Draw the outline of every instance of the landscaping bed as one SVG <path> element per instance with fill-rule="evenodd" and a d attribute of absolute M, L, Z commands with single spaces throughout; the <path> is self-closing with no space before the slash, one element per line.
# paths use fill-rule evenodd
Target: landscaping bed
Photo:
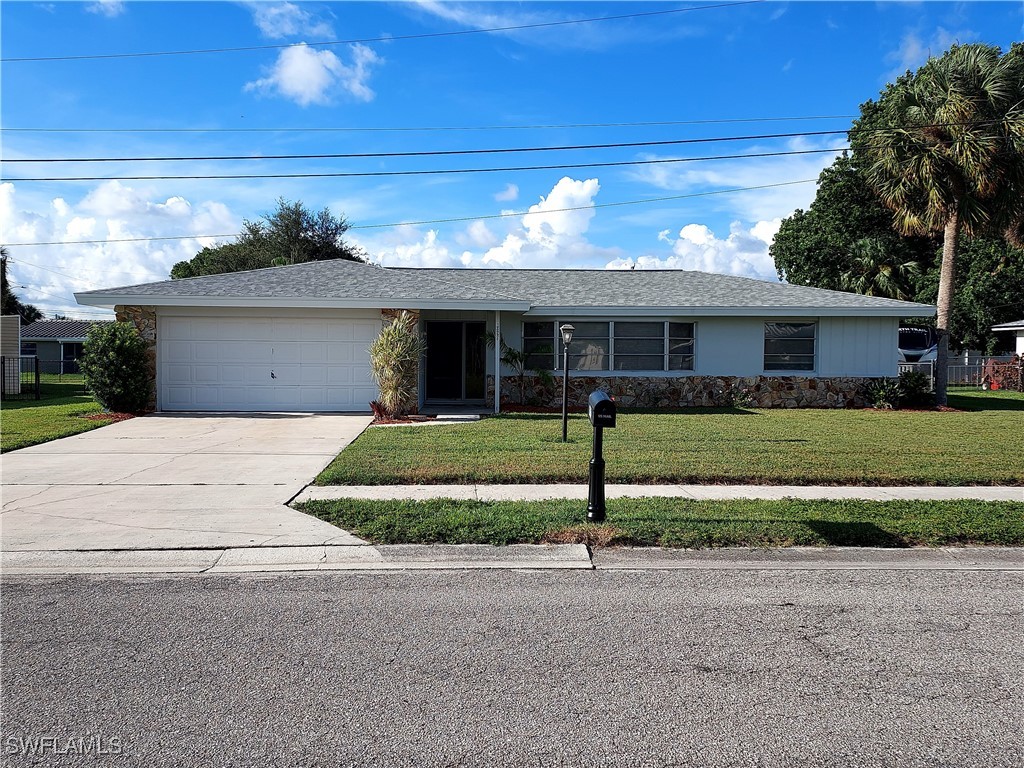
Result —
<path fill-rule="evenodd" d="M 667 413 L 620 411 L 617 429 L 606 430 L 604 443 L 608 483 L 722 483 L 856 485 L 1024 485 L 1024 394 L 970 390 L 950 394 L 949 403 L 956 411 L 797 410 L 724 408 Z M 342 452 L 317 478 L 318 485 L 334 485 L 586 482 L 592 430 L 585 415 L 570 416 L 568 444 L 561 443 L 561 417 L 547 414 L 505 414 L 466 424 L 368 430 Z"/>
<path fill-rule="evenodd" d="M 566 500 L 531 502 L 476 502 L 445 499 L 425 501 L 391 501 L 341 500 L 306 502 L 299 509 L 374 543 L 429 543 L 505 545 L 519 543 L 582 543 L 592 546 L 651 546 L 701 548 L 737 546 L 850 546 L 883 547 L 984 545 L 1024 546 L 1024 502 L 930 501 L 824 501 L 782 500 L 703 501 L 667 498 L 609 500 L 607 522 L 599 525 L 585 523 L 585 502 Z"/>

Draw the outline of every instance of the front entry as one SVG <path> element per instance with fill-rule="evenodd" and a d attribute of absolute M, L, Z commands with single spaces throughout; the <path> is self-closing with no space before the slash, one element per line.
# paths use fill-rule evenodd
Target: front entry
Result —
<path fill-rule="evenodd" d="M 483 402 L 485 397 L 486 347 L 485 339 L 486 327 L 485 322 L 439 321 L 427 321 L 426 326 L 427 351 L 426 355 L 425 392 L 427 401 L 472 401 Z"/>

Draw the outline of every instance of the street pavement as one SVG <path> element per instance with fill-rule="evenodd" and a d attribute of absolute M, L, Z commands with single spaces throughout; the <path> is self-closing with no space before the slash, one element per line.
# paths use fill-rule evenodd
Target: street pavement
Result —
<path fill-rule="evenodd" d="M 383 572 L 264 575 L 7 577 L 2 586 L 2 756 L 6 765 L 103 766 L 799 766 L 1019 767 L 1024 761 L 1022 603 L 1024 573 L 1011 570 L 830 570 L 707 568 L 682 570 Z M 18 755 L 34 746 L 45 754 Z"/>

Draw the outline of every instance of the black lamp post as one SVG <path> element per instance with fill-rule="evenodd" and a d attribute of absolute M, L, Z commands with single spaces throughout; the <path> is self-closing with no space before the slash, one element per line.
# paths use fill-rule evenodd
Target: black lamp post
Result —
<path fill-rule="evenodd" d="M 564 350 L 563 357 L 563 382 L 562 405 L 562 443 L 567 442 L 568 390 L 568 370 L 569 346 L 575 329 L 573 325 L 569 324 L 564 324 L 559 329 L 562 336 Z"/>

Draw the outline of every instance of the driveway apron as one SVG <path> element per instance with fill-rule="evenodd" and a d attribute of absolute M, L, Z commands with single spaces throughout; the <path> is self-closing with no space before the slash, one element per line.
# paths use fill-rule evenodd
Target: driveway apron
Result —
<path fill-rule="evenodd" d="M 208 548 L 268 546 L 308 546 L 364 542 L 332 526 L 285 505 L 370 423 L 369 415 L 261 413 L 257 414 L 155 414 L 118 423 L 97 430 L 5 454 L 0 459 L 3 489 L 0 546 L 4 551 Z"/>

